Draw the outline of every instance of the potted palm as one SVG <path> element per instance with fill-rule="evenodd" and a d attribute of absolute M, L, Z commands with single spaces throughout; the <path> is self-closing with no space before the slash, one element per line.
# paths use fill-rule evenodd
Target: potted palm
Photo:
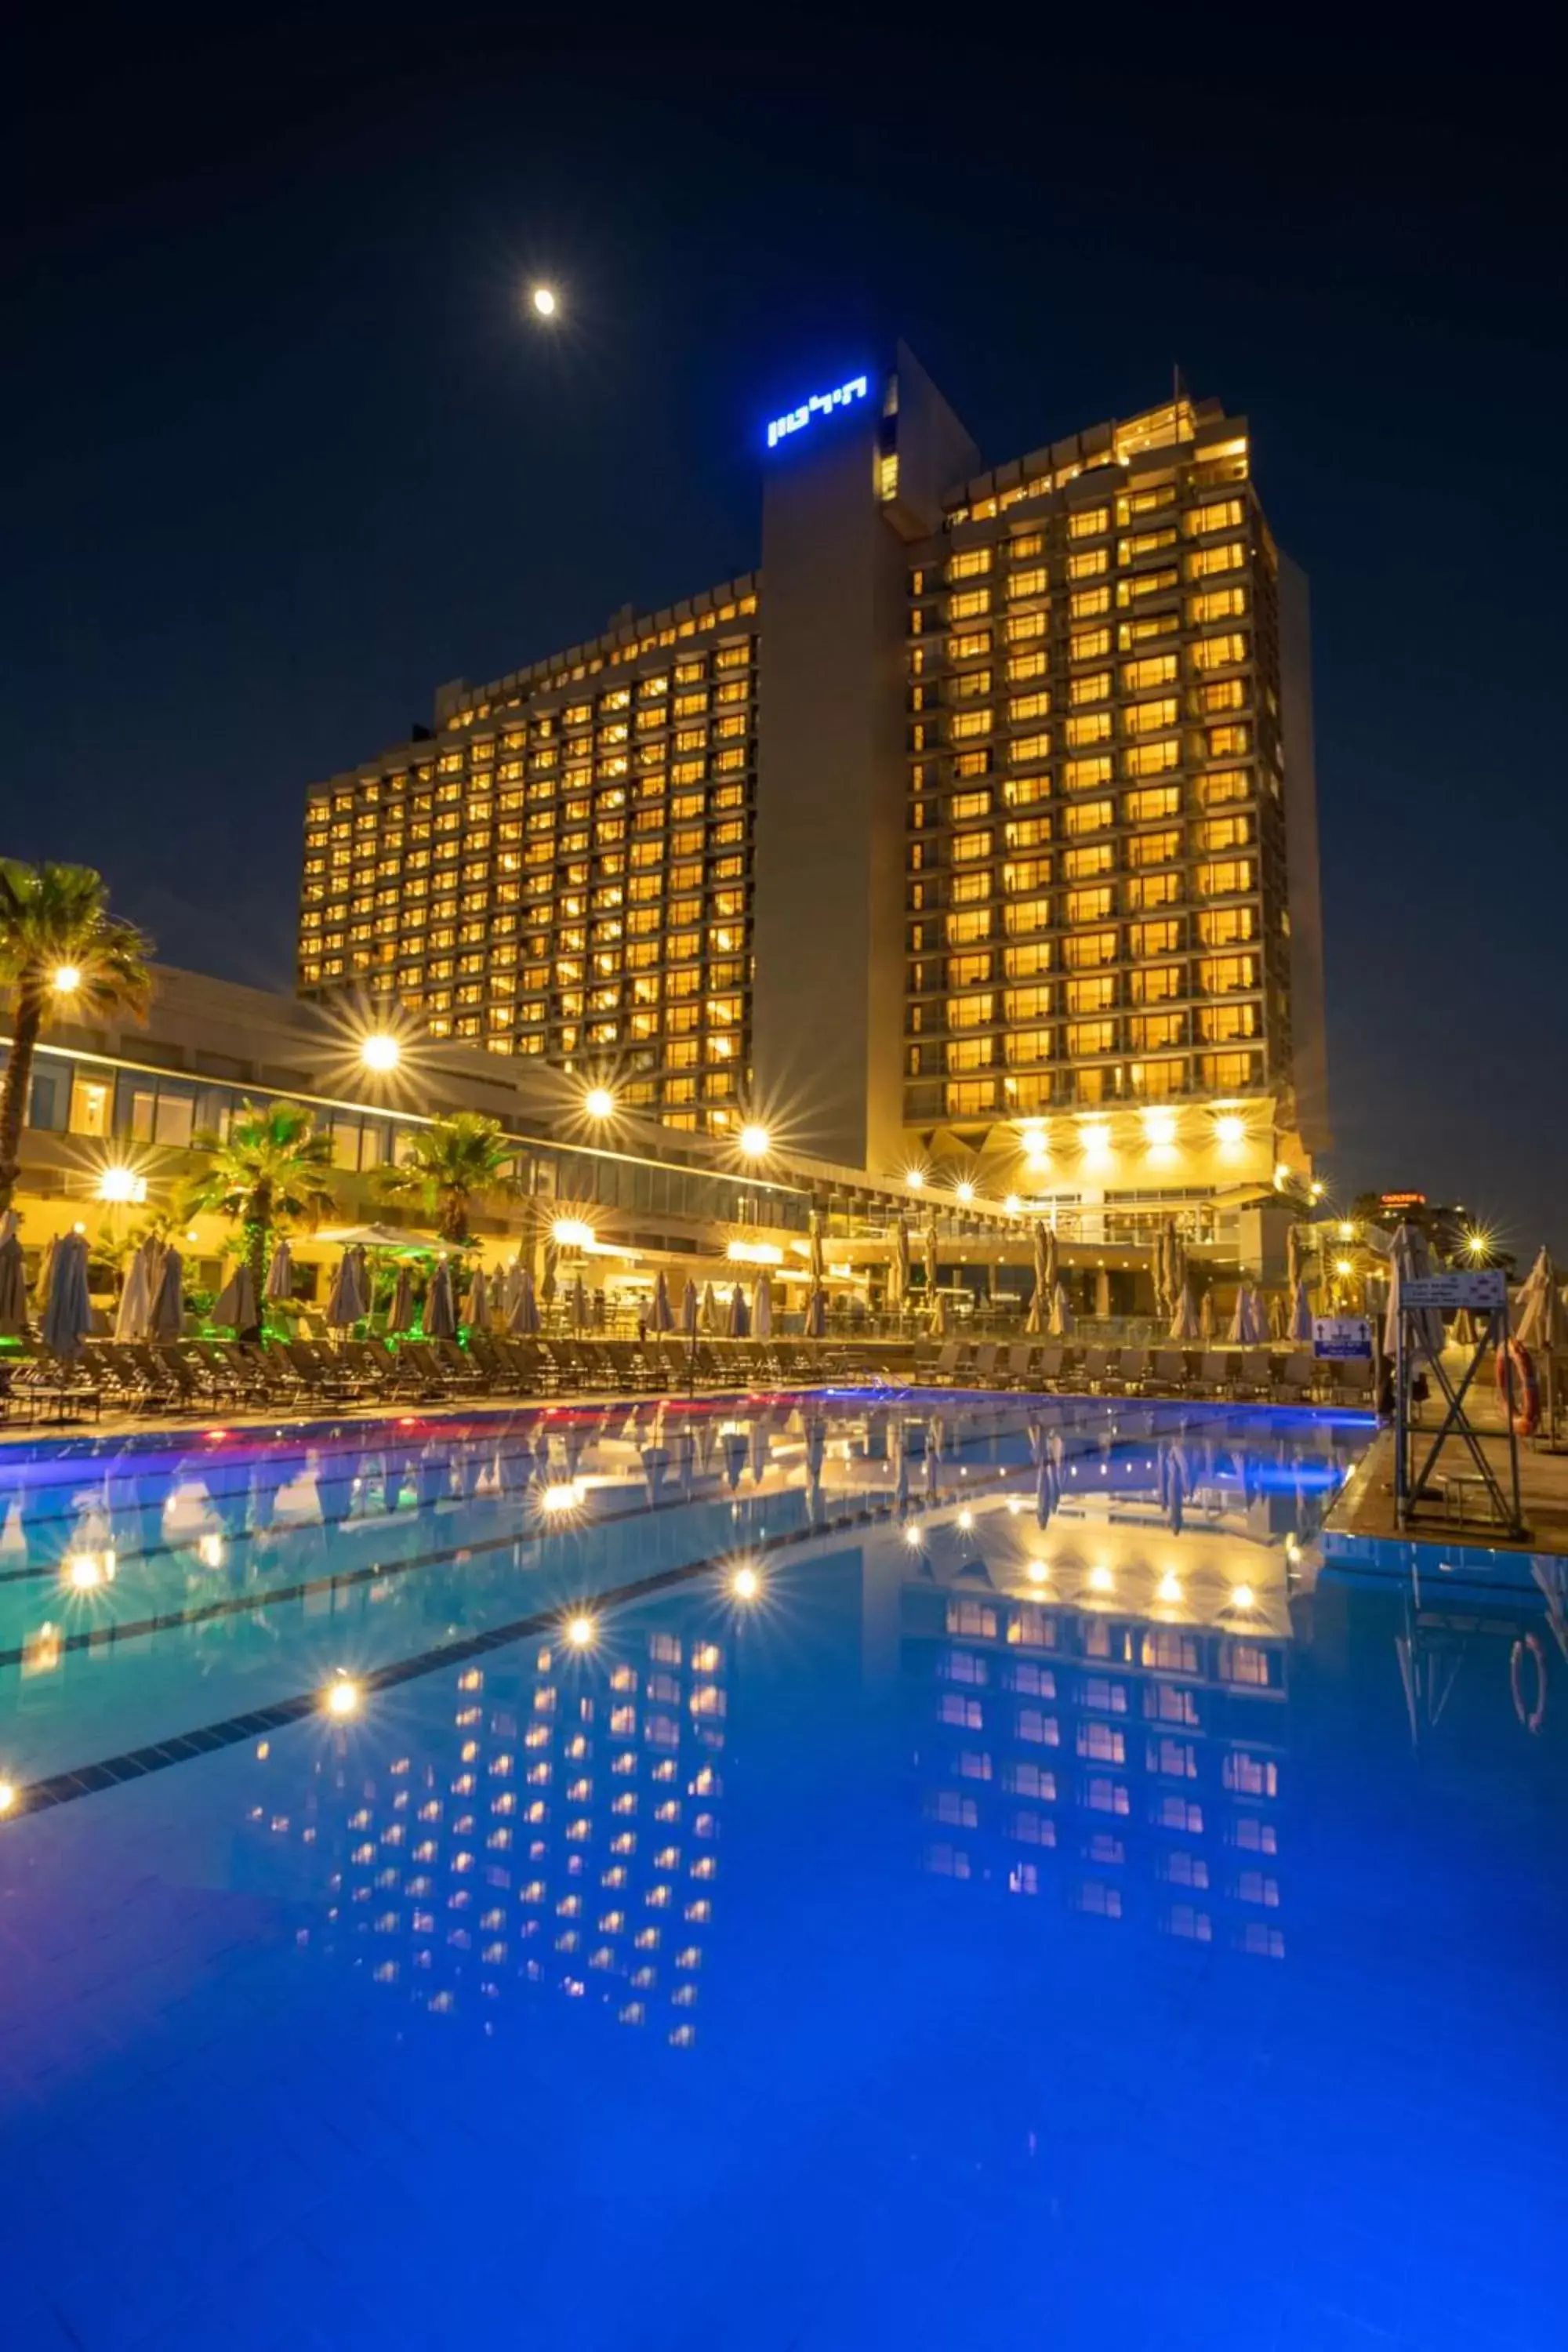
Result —
<path fill-rule="evenodd" d="M 275 1235 L 282 1220 L 315 1224 L 337 1206 L 328 1179 L 332 1164 L 330 1137 L 316 1131 L 310 1112 L 302 1106 L 281 1100 L 258 1106 L 246 1102 L 232 1115 L 226 1135 L 199 1134 L 192 1143 L 208 1163 L 193 1181 L 186 1196 L 186 1213 L 210 1210 L 234 1220 L 239 1225 L 245 1259 L 252 1278 L 259 1318 L 264 1316 L 265 1285 Z"/>

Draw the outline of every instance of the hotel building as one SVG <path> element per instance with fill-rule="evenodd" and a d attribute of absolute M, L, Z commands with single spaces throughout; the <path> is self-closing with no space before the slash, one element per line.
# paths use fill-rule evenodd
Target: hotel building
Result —
<path fill-rule="evenodd" d="M 436 1036 L 609 1080 L 630 1109 L 722 1139 L 755 1115 L 792 1148 L 875 1176 L 966 1170 L 983 1192 L 1081 1210 L 1173 1206 L 1306 1176 L 1328 1138 L 1306 586 L 1275 543 L 1256 495 L 1247 422 L 1183 393 L 1134 418 L 1100 425 L 990 470 L 920 364 L 901 345 L 889 360 L 775 419 L 765 436 L 760 570 L 490 683 L 439 689 L 431 730 L 313 790 L 308 801 L 298 983 L 305 994 L 395 997 Z"/>

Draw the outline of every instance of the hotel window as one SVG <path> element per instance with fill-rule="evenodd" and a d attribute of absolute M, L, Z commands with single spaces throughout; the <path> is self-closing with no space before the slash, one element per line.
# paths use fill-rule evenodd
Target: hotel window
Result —
<path fill-rule="evenodd" d="M 1007 861 L 1003 867 L 1004 891 L 1010 896 L 1017 896 L 1034 892 L 1049 885 L 1051 878 L 1051 862 L 1048 856 Z"/>
<path fill-rule="evenodd" d="M 1075 541 L 1100 534 L 1109 530 L 1110 520 L 1109 508 L 1083 509 L 1069 515 L 1068 528 L 1069 539 Z"/>
<path fill-rule="evenodd" d="M 1088 980 L 1077 980 L 1068 982 L 1066 992 L 1066 1009 L 1071 1016 L 1103 1013 L 1114 1006 L 1116 982 L 1113 975 L 1102 975 Z"/>
<path fill-rule="evenodd" d="M 1037 530 L 1018 535 L 1009 543 L 1008 553 L 1014 562 L 1028 561 L 1038 557 L 1043 552 L 1044 534 Z"/>
<path fill-rule="evenodd" d="M 954 635 L 950 640 L 948 650 L 950 661 L 964 662 L 988 655 L 991 647 L 991 633 L 988 628 L 974 632 Z"/>
<path fill-rule="evenodd" d="M 985 1027 L 992 1025 L 994 1020 L 994 999 L 991 992 L 969 996 L 956 997 L 950 1002 L 948 1025 L 954 1029 Z"/>
<path fill-rule="evenodd" d="M 1069 683 L 1069 703 L 1074 709 L 1105 700 L 1110 696 L 1112 686 L 1111 672 L 1107 670 L 1075 676 Z"/>
<path fill-rule="evenodd" d="M 1184 992 L 1184 975 L 1183 967 L 1173 963 L 1146 969 L 1134 969 L 1130 975 L 1131 1002 L 1138 1004 L 1155 1004 L 1177 1000 Z"/>
<path fill-rule="evenodd" d="M 1175 784 L 1131 793 L 1123 799 L 1123 819 L 1130 824 L 1144 824 L 1179 815 L 1181 806 L 1181 788 Z"/>
<path fill-rule="evenodd" d="M 1226 633 L 1199 639 L 1191 646 L 1191 659 L 1195 669 L 1205 671 L 1239 665 L 1247 660 L 1248 638 L 1242 633 Z"/>
<path fill-rule="evenodd" d="M 1178 574 L 1173 568 L 1153 570 L 1123 579 L 1118 583 L 1117 599 L 1119 606 L 1124 607 L 1131 603 L 1151 596 L 1166 593 L 1177 585 Z"/>
<path fill-rule="evenodd" d="M 1244 1051 L 1202 1055 L 1199 1058 L 1199 1085 L 1206 1091 L 1226 1094 L 1252 1086 L 1261 1077 L 1261 1056 Z"/>
<path fill-rule="evenodd" d="M 1051 787 L 1048 773 L 1037 772 L 1025 776 L 1009 776 L 1005 782 L 1003 792 L 1005 804 L 1011 809 L 1032 806 L 1049 797 Z"/>
<path fill-rule="evenodd" d="M 979 577 L 988 572 L 992 569 L 993 556 L 990 547 L 978 547 L 952 555 L 945 569 L 949 583 Z"/>
<path fill-rule="evenodd" d="M 1141 875 L 1129 881 L 1126 887 L 1126 902 L 1129 911 L 1145 912 L 1165 906 L 1179 904 L 1184 897 L 1184 877 L 1180 872 L 1169 870 L 1163 872 Z"/>
<path fill-rule="evenodd" d="M 1150 734 L 1163 731 L 1176 726 L 1178 712 L 1178 701 L 1173 696 L 1133 704 L 1125 708 L 1122 714 L 1125 732 L 1134 734 Z"/>
<path fill-rule="evenodd" d="M 949 816 L 952 823 L 960 824 L 983 818 L 990 814 L 993 796 L 989 789 L 953 795 L 950 803 Z"/>
<path fill-rule="evenodd" d="M 1047 616 L 1044 610 L 1010 615 L 1005 624 L 1005 636 L 1009 646 L 1023 644 L 1047 635 Z"/>
<path fill-rule="evenodd" d="M 963 673 L 951 681 L 952 698 L 955 700 L 979 699 L 989 696 L 992 685 L 992 673 L 987 667 Z"/>
<path fill-rule="evenodd" d="M 1254 888 L 1254 869 L 1251 861 L 1243 859 L 1203 866 L 1196 869 L 1196 886 L 1200 895 L 1207 897 L 1229 896 L 1245 892 Z"/>
<path fill-rule="evenodd" d="M 1248 815 L 1241 814 L 1206 820 L 1194 827 L 1194 848 L 1197 852 L 1215 853 L 1247 845 L 1251 836 L 1251 821 Z"/>
<path fill-rule="evenodd" d="M 1067 919 L 1070 924 L 1079 925 L 1104 920 L 1113 912 L 1114 894 L 1110 887 L 1079 889 L 1069 892 L 1067 898 Z"/>
<path fill-rule="evenodd" d="M 948 615 L 951 621 L 957 622 L 987 614 L 991 606 L 991 591 L 987 588 L 954 593 L 949 600 Z"/>
<path fill-rule="evenodd" d="M 1004 829 L 1005 846 L 1010 852 L 1036 849 L 1050 842 L 1052 835 L 1052 820 L 1048 814 L 1026 819 L 1008 821 Z"/>
<path fill-rule="evenodd" d="M 1109 709 L 1068 717 L 1065 723 L 1065 742 L 1069 749 L 1077 750 L 1110 740 L 1114 719 Z"/>
<path fill-rule="evenodd" d="M 971 834 L 960 835 L 953 838 L 952 845 L 952 863 L 956 865 L 979 862 L 989 858 L 992 855 L 993 836 L 989 830 Z"/>
<path fill-rule="evenodd" d="M 1239 677 L 1202 684 L 1196 691 L 1196 705 L 1198 712 L 1205 717 L 1229 710 L 1238 710 L 1246 708 L 1249 697 L 1246 681 Z"/>
<path fill-rule="evenodd" d="M 1020 766 L 1040 761 L 1049 756 L 1051 740 L 1048 730 L 1014 739 L 1009 747 L 1008 755 L 1010 763 Z"/>
<path fill-rule="evenodd" d="M 1206 994 L 1218 994 L 1250 990 L 1257 986 L 1257 959 L 1247 956 L 1212 957 L 1201 959 L 1198 967 L 1199 986 Z"/>
<path fill-rule="evenodd" d="M 951 1074 L 990 1067 L 994 1060 L 994 1042 L 990 1037 L 950 1040 L 945 1046 L 946 1067 Z"/>
<path fill-rule="evenodd" d="M 1006 926 L 1009 936 L 1023 936 L 1048 929 L 1051 921 L 1051 901 L 1047 896 L 1026 899 L 1016 899 L 1008 902 L 1005 908 Z"/>
<path fill-rule="evenodd" d="M 1009 718 L 1015 723 L 1022 723 L 1048 715 L 1051 706 L 1049 688 L 1041 688 L 1027 695 L 1016 697 L 1009 703 Z M 1047 657 L 1044 653 L 1031 653 L 1012 657 L 1007 664 L 1007 675 L 1010 682 L 1014 684 L 1044 677 L 1047 669 Z"/>
<path fill-rule="evenodd" d="M 1029 979 L 1050 969 L 1052 961 L 1052 944 L 1047 940 L 1006 948 L 1004 959 L 1005 977 L 1010 981 Z"/>
<path fill-rule="evenodd" d="M 1177 861 L 1182 854 L 1182 833 L 1179 828 L 1153 833 L 1132 835 L 1127 844 L 1128 863 L 1135 867 L 1168 864 Z"/>
<path fill-rule="evenodd" d="M 972 987 L 989 979 L 992 959 L 988 952 L 948 958 L 946 969 L 946 983 L 951 990 Z"/>
<path fill-rule="evenodd" d="M 1009 1024 L 1026 1025 L 1049 1017 L 1054 1010 L 1052 986 L 1044 985 L 1007 990 L 1005 999 L 1005 1018 Z"/>
<path fill-rule="evenodd" d="M 1247 557 L 1244 541 L 1233 541 L 1190 551 L 1185 559 L 1185 570 L 1188 580 L 1208 578 L 1244 568 Z"/>
<path fill-rule="evenodd" d="M 993 919 L 990 908 L 973 911 L 949 914 L 946 920 L 946 942 L 951 947 L 959 947 L 987 940 L 992 936 Z"/>
<path fill-rule="evenodd" d="M 1220 1044 L 1253 1036 L 1258 1034 L 1258 1006 L 1250 1001 L 1234 1002 L 1203 1007 L 1200 1013 L 1200 1035 L 1205 1044 Z"/>
<path fill-rule="evenodd" d="M 1110 586 L 1106 585 L 1075 590 L 1068 598 L 1068 613 L 1070 621 L 1074 624 L 1110 613 L 1112 594 Z"/>
<path fill-rule="evenodd" d="M 1089 757 L 1068 760 L 1064 765 L 1064 782 L 1068 792 L 1074 793 L 1107 786 L 1112 782 L 1113 764 L 1110 755 L 1097 755 Z"/>
<path fill-rule="evenodd" d="M 1004 1040 L 1006 1062 L 1011 1066 L 1017 1066 L 1044 1063 L 1052 1059 L 1054 1048 L 1054 1034 L 1049 1028 L 1025 1028 L 1011 1032 Z"/>
<path fill-rule="evenodd" d="M 1063 853 L 1062 872 L 1064 881 L 1074 882 L 1112 872 L 1116 862 L 1114 843 L 1100 841 L 1087 845 L 1069 848 Z"/>
<path fill-rule="evenodd" d="M 1007 584 L 1007 594 L 1010 602 L 1022 602 L 1046 593 L 1047 583 L 1047 573 L 1043 565 L 1013 573 Z"/>
<path fill-rule="evenodd" d="M 1079 836 L 1108 829 L 1114 824 L 1114 803 L 1108 799 L 1068 803 L 1064 814 L 1064 827 L 1068 837 Z"/>
<path fill-rule="evenodd" d="M 1173 737 L 1163 740 L 1135 744 L 1125 749 L 1122 754 L 1122 768 L 1125 777 L 1133 778 L 1166 773 L 1173 771 L 1180 764 L 1180 746 L 1178 739 Z"/>
<path fill-rule="evenodd" d="M 950 1082 L 946 1087 L 946 1113 L 949 1118 L 963 1118 L 979 1116 L 994 1108 L 996 1100 L 996 1081 L 993 1079 Z"/>
<path fill-rule="evenodd" d="M 1066 1033 L 1068 1055 L 1072 1059 L 1085 1058 L 1111 1053 L 1116 1050 L 1116 1026 L 1113 1021 L 1069 1024 Z"/>
<path fill-rule="evenodd" d="M 1121 670 L 1123 690 L 1132 692 L 1146 691 L 1175 681 L 1178 674 L 1178 657 L 1173 652 L 1124 663 Z"/>
<path fill-rule="evenodd" d="M 1119 542 L 1118 562 L 1124 565 L 1174 545 L 1178 535 L 1175 527 L 1172 525 L 1138 533 L 1123 539 Z"/>
<path fill-rule="evenodd" d="M 1110 551 L 1105 546 L 1073 553 L 1068 558 L 1067 573 L 1069 582 L 1079 582 L 1095 577 L 1105 572 L 1109 569 Z"/>
<path fill-rule="evenodd" d="M 991 772 L 992 756 L 990 751 L 982 749 L 959 752 L 952 755 L 951 764 L 954 779 L 965 779 Z"/>
<path fill-rule="evenodd" d="M 1233 757 L 1245 754 L 1251 749 L 1252 730 L 1246 723 L 1232 723 L 1215 726 L 1207 729 L 1207 751 L 1210 757 Z"/>
<path fill-rule="evenodd" d="M 992 714 L 989 708 L 954 712 L 950 719 L 948 728 L 949 739 L 955 741 L 977 739 L 989 735 L 992 725 Z"/>
<path fill-rule="evenodd" d="M 1189 535 L 1205 535 L 1221 530 L 1240 528 L 1244 521 L 1244 508 L 1242 499 L 1234 498 L 1212 501 L 1190 510 L 1184 518 L 1184 527 Z"/>
<path fill-rule="evenodd" d="M 1125 523 L 1174 504 L 1175 491 L 1173 484 L 1167 483 L 1133 491 L 1124 495 L 1118 501 L 1118 520 Z"/>
<path fill-rule="evenodd" d="M 1155 1052 L 1178 1046 L 1184 1042 L 1184 1015 L 1180 1013 L 1133 1016 L 1129 1023 L 1129 1045 L 1136 1052 Z"/>

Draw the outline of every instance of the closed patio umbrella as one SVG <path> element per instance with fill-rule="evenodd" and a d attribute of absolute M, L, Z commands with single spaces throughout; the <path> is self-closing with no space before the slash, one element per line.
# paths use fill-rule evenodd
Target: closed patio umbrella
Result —
<path fill-rule="evenodd" d="M 727 1324 L 728 1335 L 732 1338 L 746 1338 L 749 1332 L 749 1321 L 744 1293 L 738 1281 L 734 1286 L 730 1299 Z"/>
<path fill-rule="evenodd" d="M 1274 1339 L 1284 1339 L 1289 1336 L 1289 1310 L 1288 1299 L 1284 1293 L 1271 1293 L 1268 1299 L 1268 1336 Z"/>
<path fill-rule="evenodd" d="M 134 1253 L 118 1306 L 114 1335 L 117 1341 L 135 1343 L 143 1340 L 147 1336 L 160 1245 L 154 1236 L 149 1234 Z M 0 1312 L 0 1324 L 5 1319 Z"/>
<path fill-rule="evenodd" d="M 330 1290 L 325 1310 L 325 1319 L 331 1328 L 343 1329 L 350 1328 L 364 1311 L 359 1276 L 360 1261 L 351 1245 L 342 1254 Z"/>
<path fill-rule="evenodd" d="M 241 1332 L 253 1328 L 258 1320 L 254 1279 L 247 1263 L 241 1259 L 215 1301 L 211 1312 L 211 1321 Z"/>
<path fill-rule="evenodd" d="M 586 1328 L 588 1318 L 588 1306 L 586 1287 L 581 1272 L 574 1275 L 569 1293 L 569 1314 L 573 1330 L 580 1334 Z"/>
<path fill-rule="evenodd" d="M 814 1286 L 808 1296 L 805 1318 L 805 1335 L 816 1339 L 825 1337 L 826 1315 L 826 1293 L 821 1286 Z"/>
<path fill-rule="evenodd" d="M 1244 1281 L 1237 1288 L 1231 1319 L 1226 1335 L 1228 1342 L 1234 1345 L 1246 1345 L 1250 1338 L 1250 1330 L 1247 1285 Z"/>
<path fill-rule="evenodd" d="M 688 1336 L 693 1336 L 699 1328 L 700 1297 L 694 1280 L 689 1277 L 685 1284 L 682 1296 L 680 1328 Z"/>
<path fill-rule="evenodd" d="M 43 1252 L 35 1286 L 34 1303 L 37 1310 L 41 1317 L 47 1306 L 54 1264 L 59 1244 L 59 1236 L 51 1236 Z"/>
<path fill-rule="evenodd" d="M 159 1263 L 148 1322 L 149 1336 L 155 1339 L 180 1336 L 184 1324 L 183 1261 L 178 1250 L 171 1245 L 164 1248 Z"/>
<path fill-rule="evenodd" d="M 1075 1318 L 1065 1283 L 1058 1277 L 1053 1293 L 1049 1329 L 1049 1336 L 1054 1339 L 1067 1339 L 1072 1335 L 1075 1326 Z"/>
<path fill-rule="evenodd" d="M 808 1226 L 808 1275 L 812 1283 L 821 1283 L 825 1277 L 825 1265 L 821 1213 L 814 1207 L 809 1213 Z"/>
<path fill-rule="evenodd" d="M 1256 1286 L 1250 1283 L 1245 1286 L 1246 1303 L 1247 1339 L 1249 1345 L 1265 1345 L 1270 1337 L 1268 1314 L 1261 1297 Z"/>
<path fill-rule="evenodd" d="M 938 1273 L 938 1238 L 935 1220 L 933 1215 L 929 1217 L 922 1235 L 922 1253 L 925 1278 L 926 1304 L 933 1332 L 939 1328 L 939 1306 L 937 1298 Z"/>
<path fill-rule="evenodd" d="M 60 1238 L 54 1255 L 48 1297 L 42 1322 L 43 1343 L 57 1356 L 74 1360 L 79 1353 L 83 1338 L 90 1327 L 91 1313 L 88 1285 L 88 1243 L 85 1235 L 70 1232 Z"/>
<path fill-rule="evenodd" d="M 542 1271 L 538 1293 L 541 1303 L 547 1307 L 553 1303 L 557 1291 L 557 1272 L 560 1246 L 551 1238 L 546 1238 L 543 1246 Z"/>
<path fill-rule="evenodd" d="M 537 1335 L 540 1326 L 539 1310 L 532 1273 L 524 1265 L 521 1270 L 514 1300 L 508 1321 L 508 1328 L 512 1337 L 531 1337 Z"/>
<path fill-rule="evenodd" d="M 770 1337 L 772 1333 L 772 1305 L 771 1284 L 767 1276 L 759 1274 L 753 1285 L 751 1316 L 752 1332 L 759 1338 Z"/>
<path fill-rule="evenodd" d="M 1103 1266 L 1097 1270 L 1095 1288 L 1095 1318 L 1103 1321 L 1110 1317 L 1110 1289 L 1109 1273 Z"/>
<path fill-rule="evenodd" d="M 1216 1310 L 1212 1286 L 1205 1289 L 1199 1306 L 1199 1340 L 1205 1344 L 1212 1343 L 1217 1336 Z"/>
<path fill-rule="evenodd" d="M 893 1285 L 894 1294 L 892 1303 L 901 1310 L 907 1303 L 910 1290 L 910 1258 L 909 1229 L 902 1217 L 895 1220 L 894 1232 Z"/>
<path fill-rule="evenodd" d="M 665 1333 L 672 1330 L 674 1319 L 666 1274 L 662 1268 L 657 1274 L 648 1318 L 648 1327 L 657 1333 Z"/>
<path fill-rule="evenodd" d="M 1310 1345 L 1314 1338 L 1312 1305 L 1306 1279 L 1303 1274 L 1296 1280 L 1288 1337 L 1296 1341 Z"/>
<path fill-rule="evenodd" d="M 453 1338 L 456 1332 L 456 1318 L 452 1273 L 449 1260 L 443 1256 L 437 1263 L 428 1286 L 424 1310 L 424 1329 L 426 1337 L 431 1339 Z"/>
<path fill-rule="evenodd" d="M 1478 1333 L 1474 1318 L 1468 1307 L 1461 1307 L 1456 1312 L 1449 1328 L 1449 1342 L 1458 1347 L 1473 1349 L 1477 1343 Z"/>
<path fill-rule="evenodd" d="M 0 1331 L 16 1332 L 23 1328 L 27 1319 L 27 1306 L 24 1253 L 12 1213 L 7 1212 L 0 1223 L 5 1229 L 0 1239 Z"/>
<path fill-rule="evenodd" d="M 701 1307 L 700 1328 L 704 1333 L 716 1334 L 720 1328 L 721 1318 L 717 1297 L 712 1282 L 709 1280 L 704 1286 Z"/>
<path fill-rule="evenodd" d="M 470 1331 L 486 1332 L 490 1327 L 490 1306 L 489 1286 L 482 1265 L 476 1267 L 471 1283 L 464 1319 Z"/>
<path fill-rule="evenodd" d="M 1521 1345 L 1529 1349 L 1561 1351 L 1568 1347 L 1568 1323 L 1561 1298 L 1558 1276 L 1547 1249 L 1542 1245 L 1525 1284 L 1515 1335 Z"/>
<path fill-rule="evenodd" d="M 1026 1327 L 1029 1333 L 1038 1335 L 1044 1332 L 1047 1318 L 1050 1294 L 1047 1229 L 1043 1220 L 1037 1220 L 1033 1231 L 1033 1260 L 1034 1289 Z"/>
<path fill-rule="evenodd" d="M 1184 1280 L 1173 1311 L 1168 1336 L 1172 1342 L 1181 1345 L 1196 1343 L 1202 1337 L 1200 1318 L 1190 1282 Z"/>
<path fill-rule="evenodd" d="M 414 1318 L 413 1278 L 411 1265 L 405 1261 L 398 1268 L 388 1312 L 386 1329 L 392 1335 L 406 1333 L 413 1328 Z"/>
<path fill-rule="evenodd" d="M 292 1297 L 293 1273 L 290 1245 L 286 1239 L 280 1239 L 273 1253 L 265 1282 L 265 1297 L 268 1302 L 281 1302 L 289 1300 Z"/>

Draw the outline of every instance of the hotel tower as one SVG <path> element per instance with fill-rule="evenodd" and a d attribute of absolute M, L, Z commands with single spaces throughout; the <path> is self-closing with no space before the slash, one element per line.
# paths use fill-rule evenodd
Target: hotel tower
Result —
<path fill-rule="evenodd" d="M 757 1114 L 796 1150 L 878 1175 L 964 1162 L 991 1192 L 1083 1204 L 1205 1198 L 1284 1171 L 1301 1177 L 1328 1139 L 1307 591 L 1262 515 L 1247 421 L 1183 393 L 1136 417 L 1098 425 L 990 470 L 920 364 L 901 344 L 885 364 L 819 388 L 764 428 L 760 569 L 482 686 L 439 688 L 431 730 L 310 792 L 298 969 L 301 992 L 392 998 L 431 1034 L 590 1074 L 669 1125 L 723 1137 Z"/>

